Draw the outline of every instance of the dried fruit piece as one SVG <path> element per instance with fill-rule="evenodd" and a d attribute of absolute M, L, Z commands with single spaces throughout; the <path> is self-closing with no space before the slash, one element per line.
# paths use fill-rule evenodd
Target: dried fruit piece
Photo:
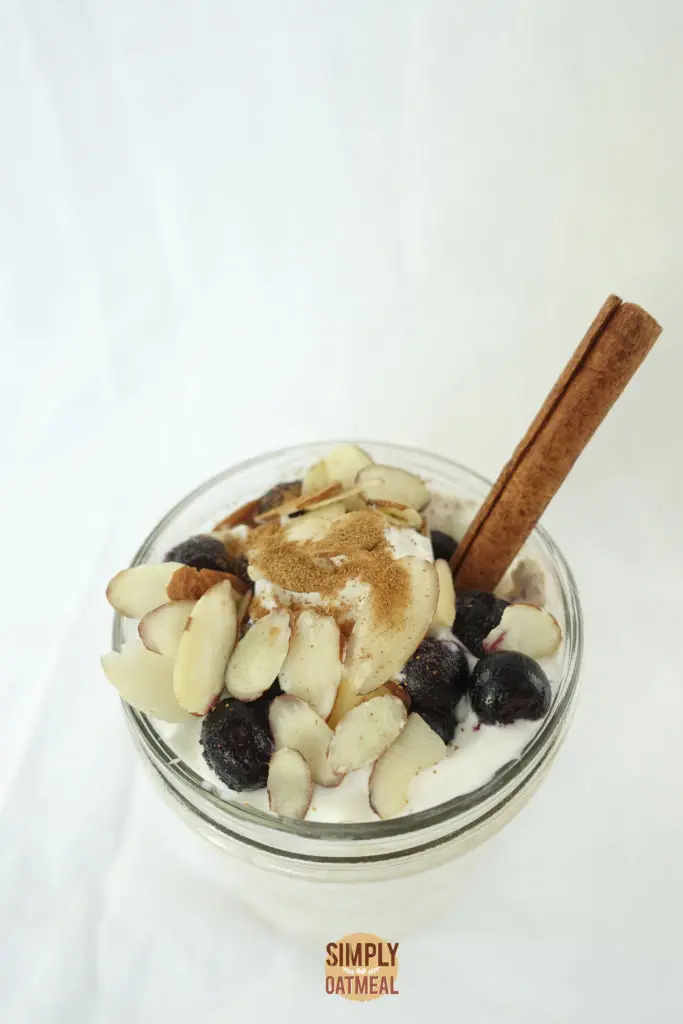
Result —
<path fill-rule="evenodd" d="M 416 710 L 416 713 L 422 717 L 429 727 L 447 744 L 451 743 L 454 738 L 457 724 L 454 708 L 428 708 L 422 707 Z"/>
<path fill-rule="evenodd" d="M 274 747 L 266 715 L 259 702 L 246 704 L 234 699 L 227 699 L 219 702 L 203 720 L 200 740 L 205 761 L 223 783 L 236 791 L 259 789 L 266 784 L 269 764 Z"/>
<path fill-rule="evenodd" d="M 341 776 L 334 774 L 327 761 L 327 750 L 333 734 L 331 730 L 322 718 L 304 701 L 292 695 L 286 694 L 275 699 L 270 706 L 269 715 L 270 726 L 277 748 L 286 747 L 299 751 L 309 765 L 313 781 L 318 784 L 328 787 L 337 786 L 341 781 Z"/>
<path fill-rule="evenodd" d="M 304 819 L 311 801 L 313 787 L 310 769 L 306 761 L 299 751 L 284 747 L 274 752 L 269 765 L 267 784 L 270 810 L 282 816 L 298 819 Z"/>
<path fill-rule="evenodd" d="M 551 690 L 548 679 L 540 665 L 530 657 L 520 652 L 493 652 L 478 661 L 472 673 L 470 684 L 470 697 L 473 708 L 482 723 L 507 725 L 519 719 L 537 720 L 545 716 L 550 706 Z"/>
<path fill-rule="evenodd" d="M 448 563 L 439 558 L 435 563 L 439 588 L 439 594 L 437 604 L 432 621 L 432 628 L 442 627 L 448 629 L 452 628 L 456 615 L 456 598 L 452 572 Z"/>
<path fill-rule="evenodd" d="M 459 543 L 448 534 L 436 529 L 430 530 L 430 536 L 435 560 L 442 559 L 449 563 Z"/>
<path fill-rule="evenodd" d="M 290 623 L 289 614 L 282 610 L 275 610 L 258 619 L 242 638 L 236 646 L 225 671 L 225 687 L 231 695 L 243 701 L 251 701 L 261 696 L 271 685 L 278 675 L 288 652 L 290 641 Z"/>
<path fill-rule="evenodd" d="M 543 607 L 546 600 L 545 575 L 541 565 L 532 558 L 522 558 L 503 579 L 495 591 L 497 596 L 511 602 L 517 601 Z"/>
<path fill-rule="evenodd" d="M 115 575 L 109 583 L 106 592 L 107 599 L 119 614 L 131 618 L 141 618 L 153 609 L 168 601 L 167 586 L 176 571 L 184 567 L 179 563 L 168 562 L 155 565 L 142 565 L 124 570 Z"/>
<path fill-rule="evenodd" d="M 364 702 L 347 713 L 336 728 L 328 750 L 328 761 L 334 773 L 344 775 L 352 771 L 373 763 L 394 741 L 405 725 L 407 718 L 407 712 L 404 703 L 398 698 L 388 693 Z"/>
<path fill-rule="evenodd" d="M 287 656 L 279 672 L 279 681 L 284 692 L 293 694 L 304 700 L 323 718 L 328 718 L 334 705 L 342 669 L 340 657 L 340 630 L 332 617 L 319 614 L 311 610 L 305 610 L 298 617 Z"/>
<path fill-rule="evenodd" d="M 447 753 L 446 744 L 419 714 L 412 713 L 398 737 L 376 763 L 371 774 L 369 784 L 369 797 L 372 808 L 382 818 L 390 818 L 401 812 L 406 807 L 410 784 L 418 773 L 437 764 Z"/>
<path fill-rule="evenodd" d="M 236 602 L 230 582 L 224 581 L 214 586 L 197 601 L 178 645 L 174 667 L 173 682 L 176 698 L 179 704 L 192 714 L 203 715 L 209 711 L 222 691 L 225 669 L 235 644 L 237 627 Z"/>
<path fill-rule="evenodd" d="M 208 569 L 223 572 L 235 572 L 235 561 L 228 553 L 224 544 L 219 538 L 205 534 L 199 534 L 188 538 L 171 548 L 164 557 L 164 561 L 178 562 L 197 569 Z"/>
<path fill-rule="evenodd" d="M 102 657 L 101 664 L 107 678 L 125 701 L 144 713 L 168 722 L 179 723 L 190 720 L 188 714 L 178 705 L 173 688 L 173 660 L 151 652 L 139 642 L 133 641 L 125 644 L 121 652 L 109 652 Z"/>
<path fill-rule="evenodd" d="M 368 599 L 363 603 L 357 615 L 355 625 L 348 642 L 345 659 L 345 669 L 351 689 L 360 694 L 368 693 L 396 675 L 424 637 L 430 625 L 438 599 L 438 585 L 434 564 L 411 556 L 397 560 L 405 568 L 410 581 L 408 605 L 401 623 L 397 624 L 378 619 L 373 602 Z"/>
<path fill-rule="evenodd" d="M 259 515 L 281 506 L 286 503 L 298 499 L 302 492 L 302 480 L 296 480 L 277 484 L 264 493 L 258 500 L 258 506 L 256 514 Z"/>
<path fill-rule="evenodd" d="M 198 600 L 209 590 L 218 583 L 230 582 L 236 593 L 240 595 L 246 593 L 249 589 L 248 585 L 232 574 L 209 569 L 198 569 L 187 566 L 181 566 L 173 574 L 167 588 L 167 598 L 173 601 Z"/>
<path fill-rule="evenodd" d="M 311 465 L 304 475 L 302 487 L 302 494 L 307 495 L 319 491 L 327 485 L 328 481 L 328 475 L 325 460 L 323 459 Z"/>
<path fill-rule="evenodd" d="M 194 601 L 179 601 L 167 603 L 147 613 L 141 620 L 138 626 L 138 633 L 143 643 L 147 649 L 153 652 L 170 658 L 174 658 L 189 617 L 195 605 Z"/>
<path fill-rule="evenodd" d="M 508 607 L 507 602 L 488 592 L 477 590 L 458 591 L 456 598 L 456 617 L 452 629 L 455 636 L 476 656 L 480 657 L 484 655 L 483 641 L 500 622 L 504 611 Z"/>
<path fill-rule="evenodd" d="M 419 711 L 423 708 L 453 708 L 467 691 L 469 676 L 469 668 L 467 657 L 453 639 L 448 640 L 434 637 L 426 637 L 403 668 L 403 684 L 411 699 L 413 710 Z"/>
<path fill-rule="evenodd" d="M 516 651 L 534 658 L 550 656 L 557 650 L 562 640 L 562 632 L 558 622 L 549 612 L 534 605 L 523 603 L 516 603 L 508 606 L 504 611 L 499 624 L 486 637 L 483 642 L 484 653 L 489 653 L 493 651 Z"/>
<path fill-rule="evenodd" d="M 372 464 L 359 472 L 356 482 L 362 486 L 361 494 L 366 501 L 371 504 L 382 500 L 408 506 L 418 510 L 424 507 L 429 500 L 429 493 L 423 481 L 417 476 L 402 469 L 382 465 Z"/>

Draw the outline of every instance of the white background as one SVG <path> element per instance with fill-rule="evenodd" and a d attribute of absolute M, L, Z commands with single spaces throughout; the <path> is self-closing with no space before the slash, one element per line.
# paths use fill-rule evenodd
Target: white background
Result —
<path fill-rule="evenodd" d="M 680 1021 L 683 832 L 681 452 L 683 156 L 683 7 L 679 2 L 304 0 L 4 0 L 0 5 L 0 289 L 2 522 L 0 780 L 0 1011 L 7 1024 L 357 1019 L 414 1021 L 428 1013 L 467 1024 Z M 487 875 L 438 928 L 400 943 L 400 996 L 363 1007 L 322 995 L 323 952 L 289 946 L 224 898 L 197 845 L 159 802 L 140 770 L 96 658 L 109 644 L 110 615 L 102 588 L 169 504 L 207 476 L 259 450 L 317 437 L 372 436 L 434 449 L 495 475 L 609 291 L 645 305 L 666 328 L 655 350 L 578 465 L 545 518 L 579 577 L 589 629 L 584 687 L 575 723 L 549 779 L 526 811 L 501 836 Z"/>

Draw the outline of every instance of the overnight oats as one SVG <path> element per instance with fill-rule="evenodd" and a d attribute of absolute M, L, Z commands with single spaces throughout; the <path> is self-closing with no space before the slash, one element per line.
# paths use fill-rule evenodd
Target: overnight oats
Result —
<path fill-rule="evenodd" d="M 212 479 L 172 510 L 146 541 L 132 565 L 111 580 L 107 596 L 117 610 L 113 650 L 102 659 L 106 675 L 124 699 L 125 714 L 144 763 L 180 817 L 221 850 L 216 876 L 259 915 L 289 934 L 319 939 L 361 930 L 398 937 L 444 911 L 444 885 L 454 895 L 480 857 L 472 851 L 517 813 L 545 775 L 567 727 L 576 692 L 581 654 L 581 623 L 577 594 L 563 558 L 543 531 L 535 531 L 493 593 L 454 586 L 450 563 L 490 485 L 448 460 L 397 446 L 327 444 L 269 454 Z"/>
<path fill-rule="evenodd" d="M 334 448 L 296 480 L 282 481 L 217 522 L 210 531 L 188 537 L 167 551 L 163 562 L 126 569 L 111 580 L 106 594 L 119 614 L 137 620 L 137 636 L 103 659 L 104 672 L 126 701 L 152 718 L 169 747 L 223 799 L 289 818 L 326 822 L 364 822 L 410 814 L 481 786 L 525 748 L 549 710 L 563 652 L 562 610 L 542 564 L 526 555 L 517 559 L 494 593 L 455 590 L 450 562 L 478 504 L 431 488 L 421 477 L 400 467 L 376 463 L 366 450 L 348 443 Z"/>

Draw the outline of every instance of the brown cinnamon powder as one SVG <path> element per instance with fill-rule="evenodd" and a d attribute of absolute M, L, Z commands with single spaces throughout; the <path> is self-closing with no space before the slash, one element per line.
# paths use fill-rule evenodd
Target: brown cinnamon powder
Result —
<path fill-rule="evenodd" d="M 357 580 L 368 585 L 375 613 L 379 620 L 400 627 L 409 599 L 409 580 L 405 569 L 394 557 L 384 537 L 385 520 L 377 512 L 366 510 L 347 514 L 331 524 L 329 531 L 323 539 L 315 541 L 290 541 L 286 529 L 272 523 L 253 531 L 249 538 L 249 560 L 266 578 L 283 589 L 300 593 L 320 593 L 323 598 L 335 598 L 349 580 Z"/>

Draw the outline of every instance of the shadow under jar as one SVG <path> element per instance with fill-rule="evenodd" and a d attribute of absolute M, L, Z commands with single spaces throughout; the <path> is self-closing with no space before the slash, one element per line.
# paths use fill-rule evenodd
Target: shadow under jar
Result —
<path fill-rule="evenodd" d="M 350 932 L 371 932 L 393 939 L 424 924 L 453 905 L 458 889 L 482 856 L 479 848 L 523 808 L 546 774 L 567 730 L 577 693 L 582 655 L 582 616 L 576 585 L 563 555 L 542 528 L 535 529 L 526 549 L 541 561 L 558 596 L 563 619 L 564 642 L 550 710 L 519 758 L 503 766 L 483 786 L 426 809 L 389 820 L 335 823 L 280 818 L 219 795 L 165 742 L 152 719 L 123 703 L 126 720 L 142 760 L 161 793 L 191 829 L 221 850 L 225 866 L 225 885 L 262 919 L 290 935 L 327 942 Z M 249 460 L 207 481 L 177 504 L 152 531 L 135 556 L 132 565 L 159 562 L 169 548 L 190 535 L 208 529 L 234 509 L 281 481 L 294 479 L 334 447 L 334 442 L 293 447 Z M 443 458 L 407 447 L 361 442 L 377 462 L 402 467 L 423 477 L 431 489 L 481 502 L 491 484 L 471 470 Z M 114 616 L 113 649 L 136 634 L 135 623 Z"/>

